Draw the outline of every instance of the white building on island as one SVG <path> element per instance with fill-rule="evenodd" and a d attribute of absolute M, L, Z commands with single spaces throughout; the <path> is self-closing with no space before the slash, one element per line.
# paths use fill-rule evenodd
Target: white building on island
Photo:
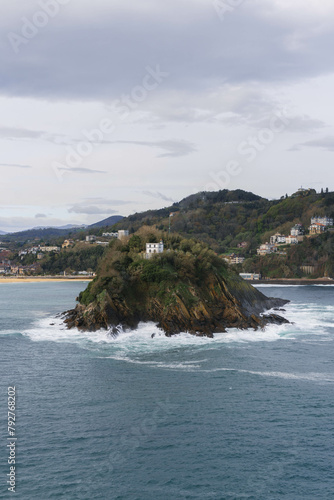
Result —
<path fill-rule="evenodd" d="M 159 253 L 163 253 L 164 249 L 164 244 L 162 240 L 158 243 L 146 243 L 146 258 L 150 258 L 153 254 Z"/>

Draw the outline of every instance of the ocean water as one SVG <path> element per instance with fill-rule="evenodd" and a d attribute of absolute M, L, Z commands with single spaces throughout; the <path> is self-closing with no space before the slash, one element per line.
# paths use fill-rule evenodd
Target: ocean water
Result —
<path fill-rule="evenodd" d="M 14 494 L 7 491 L 8 458 L 7 437 L 7 387 L 16 387 L 16 498 L 27 500 L 66 499 L 158 500 L 181 499 L 327 500 L 334 497 L 334 286 L 300 286 L 260 287 L 266 295 L 290 299 L 285 315 L 292 323 L 288 325 L 267 327 L 264 331 L 230 331 L 216 335 L 214 339 L 196 338 L 185 333 L 168 339 L 153 324 L 141 324 L 135 332 L 122 332 L 115 340 L 105 332 L 85 333 L 65 329 L 57 313 L 75 306 L 75 298 L 86 284 L 71 283 L 24 283 L 0 284 L 0 353 L 1 397 L 0 498 L 9 498 Z"/>

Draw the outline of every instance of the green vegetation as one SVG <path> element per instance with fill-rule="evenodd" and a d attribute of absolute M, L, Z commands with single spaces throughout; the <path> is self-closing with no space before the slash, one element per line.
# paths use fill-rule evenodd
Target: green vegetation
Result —
<path fill-rule="evenodd" d="M 83 271 L 94 271 L 97 267 L 98 263 L 104 252 L 104 248 L 100 246 L 90 246 L 77 250 L 62 251 L 61 253 L 50 252 L 52 253 L 47 254 L 41 262 L 41 269 L 44 274 L 58 274 L 65 271 L 68 273 Z"/>
<path fill-rule="evenodd" d="M 206 278 L 208 271 L 221 276 L 227 276 L 227 267 L 224 261 L 204 244 L 193 240 L 185 240 L 181 236 L 174 234 L 165 242 L 167 249 L 164 253 L 152 255 L 150 259 L 145 259 L 144 250 L 147 242 L 159 241 L 162 237 L 167 235 L 155 229 L 143 227 L 127 241 L 113 240 L 110 244 L 99 264 L 96 277 L 79 297 L 80 303 L 86 305 L 96 299 L 104 290 L 111 296 L 126 296 L 127 300 L 134 303 L 140 302 L 140 297 L 148 293 L 153 297 L 164 298 L 167 307 L 178 295 L 182 296 L 189 307 L 196 301 L 190 289 L 194 286 L 200 287 Z"/>
<path fill-rule="evenodd" d="M 334 236 L 332 232 L 310 238 L 305 238 L 303 243 L 281 247 L 286 255 L 270 255 L 262 257 L 257 257 L 257 249 L 260 244 L 267 242 L 274 233 L 289 234 L 292 227 L 299 222 L 307 231 L 311 217 L 316 215 L 334 217 L 334 193 L 326 191 L 318 194 L 313 190 L 298 192 L 289 197 L 284 195 L 280 200 L 270 201 L 240 190 L 232 191 L 223 190 L 216 193 L 200 193 L 191 196 L 165 209 L 136 214 L 122 220 L 122 227 L 132 232 L 137 231 L 143 224 L 168 232 L 170 212 L 174 213 L 171 222 L 172 231 L 177 232 L 187 238 L 194 238 L 205 243 L 218 254 L 236 253 L 246 258 L 243 265 L 236 266 L 237 272 L 246 271 L 260 272 L 266 277 L 299 277 L 308 276 L 301 270 L 301 266 L 315 266 L 314 277 L 328 275 L 334 277 Z M 244 248 L 237 247 L 243 242 L 247 243 Z"/>
<path fill-rule="evenodd" d="M 162 237 L 165 241 L 171 224 L 171 233 L 167 248 L 173 253 L 192 254 L 199 242 L 209 247 L 218 255 L 234 253 L 245 258 L 244 263 L 235 267 L 238 272 L 245 271 L 260 272 L 263 276 L 274 277 L 334 276 L 334 233 L 330 232 L 309 238 L 296 245 L 289 245 L 279 248 L 287 255 L 269 255 L 262 257 L 257 256 L 258 245 L 270 241 L 270 236 L 277 232 L 288 235 L 292 227 L 298 223 L 303 225 L 307 232 L 311 217 L 316 215 L 334 217 L 334 193 L 324 189 L 318 194 L 313 189 L 303 192 L 299 191 L 291 196 L 284 196 L 279 200 L 268 200 L 242 190 L 210 192 L 203 192 L 192 195 L 169 207 L 135 214 L 123 219 L 112 226 L 101 226 L 101 224 L 114 223 L 118 219 L 113 217 L 88 228 L 71 230 L 75 245 L 73 249 L 64 249 L 59 253 L 47 254 L 38 262 L 42 273 L 56 274 L 65 272 L 96 271 L 100 261 L 104 254 L 104 249 L 96 245 L 85 245 L 80 243 L 88 233 L 100 237 L 104 231 L 116 231 L 120 229 L 128 229 L 132 238 L 124 245 L 114 240 L 106 250 L 107 255 L 117 247 L 120 254 L 117 262 L 113 263 L 113 271 L 117 276 L 110 276 L 116 284 L 124 272 L 131 277 L 136 270 L 142 272 L 142 283 L 169 281 L 174 272 L 183 273 L 177 266 L 177 259 L 171 263 L 166 261 L 158 271 L 152 261 L 138 262 L 137 254 L 145 251 L 145 241 L 156 242 Z M 36 255 L 29 254 L 21 259 L 18 255 L 18 251 L 40 244 L 61 245 L 65 238 L 65 230 L 43 229 L 3 236 L 4 241 L 8 238 L 7 246 L 15 255 L 11 263 L 22 265 L 29 265 L 36 262 Z M 312 274 L 306 274 L 306 265 Z"/>

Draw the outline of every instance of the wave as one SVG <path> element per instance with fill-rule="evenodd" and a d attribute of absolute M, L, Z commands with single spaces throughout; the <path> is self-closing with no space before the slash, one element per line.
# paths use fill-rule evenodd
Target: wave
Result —
<path fill-rule="evenodd" d="M 163 331 L 153 323 L 140 323 L 137 329 L 130 331 L 120 330 L 116 337 L 109 335 L 107 330 L 101 330 L 94 332 L 84 332 L 75 328 L 68 330 L 61 317 L 37 317 L 34 324 L 21 333 L 34 342 L 54 342 L 75 344 L 89 352 L 91 356 L 104 359 L 112 359 L 116 361 L 141 365 L 146 365 L 154 369 L 163 369 L 181 371 L 196 372 L 211 368 L 207 358 L 208 352 L 212 350 L 231 349 L 244 349 L 255 343 L 288 342 L 332 342 L 334 338 L 333 331 L 334 306 L 313 302 L 311 303 L 290 303 L 286 305 L 284 315 L 291 323 L 282 325 L 269 325 L 263 330 L 247 330 L 229 329 L 225 332 L 216 333 L 213 339 L 206 337 L 196 337 L 186 332 L 170 337 L 166 337 Z M 320 380 L 321 376 L 316 375 L 286 374 L 282 372 L 253 372 L 257 375 L 287 378 L 294 378 Z M 213 370 L 226 370 L 226 368 L 213 368 Z"/>
<path fill-rule="evenodd" d="M 107 330 L 99 330 L 95 332 L 86 332 L 73 328 L 70 331 L 59 317 L 51 317 L 38 320 L 32 327 L 24 331 L 23 334 L 29 337 L 32 341 L 75 342 L 93 343 L 114 345 L 115 347 L 128 344 L 139 346 L 143 344 L 158 345 L 161 347 L 188 345 L 203 345 L 221 342 L 227 343 L 234 342 L 245 342 L 274 341 L 280 338 L 279 332 L 285 328 L 278 325 L 273 325 L 265 329 L 256 331 L 252 330 L 247 330 L 229 329 L 226 332 L 216 333 L 213 339 L 206 337 L 198 337 L 185 332 L 170 337 L 166 337 L 163 331 L 156 326 L 154 322 L 140 323 L 137 329 L 126 331 L 121 330 L 117 336 L 110 335 Z"/>
<path fill-rule="evenodd" d="M 260 371 L 248 370 L 229 368 L 215 368 L 211 369 L 205 369 L 201 371 L 211 373 L 216 372 L 220 372 L 231 371 L 239 373 L 245 373 L 253 375 L 257 375 L 263 377 L 268 377 L 281 378 L 289 380 L 313 381 L 318 382 L 334 382 L 334 374 L 330 373 L 317 373 L 319 372 L 299 373 L 282 372 L 274 371 Z"/>

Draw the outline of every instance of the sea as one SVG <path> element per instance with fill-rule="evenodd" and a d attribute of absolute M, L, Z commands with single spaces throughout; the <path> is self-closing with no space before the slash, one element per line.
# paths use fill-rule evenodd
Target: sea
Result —
<path fill-rule="evenodd" d="M 22 500 L 75 499 L 138 500 L 232 500 L 236 499 L 261 500 L 325 500 L 334 498 L 334 286 L 259 286 L 265 295 L 290 299 L 283 313 L 292 323 L 256 331 L 231 330 L 215 335 L 214 339 L 195 337 L 185 333 L 167 339 L 153 323 L 141 324 L 136 331 L 122 332 L 116 338 L 103 331 L 88 333 L 66 329 L 58 314 L 75 306 L 76 296 L 87 286 L 84 282 L 0 283 L 0 389 L 0 499 L 15 498 Z M 15 459 L 15 469 L 10 470 L 9 459 Z M 8 407 L 9 393 L 11 413 L 9 418 Z M 8 490 L 13 482 L 15 492 Z"/>

